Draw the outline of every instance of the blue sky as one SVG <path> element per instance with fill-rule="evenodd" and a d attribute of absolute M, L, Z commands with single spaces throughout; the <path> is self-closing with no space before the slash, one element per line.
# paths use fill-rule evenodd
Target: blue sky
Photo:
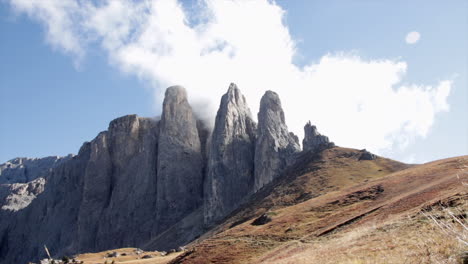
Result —
<path fill-rule="evenodd" d="M 195 105 L 208 100 L 215 111 L 219 98 L 231 81 L 236 82 L 247 96 L 254 116 L 258 112 L 256 102 L 263 91 L 273 87 L 284 101 L 287 121 L 293 131 L 300 134 L 300 126 L 307 118 L 339 145 L 368 149 L 395 159 L 412 162 L 421 162 L 468 153 L 468 82 L 468 2 L 463 0 L 441 1 L 277 1 L 277 6 L 260 0 L 250 21 L 249 6 L 212 5 L 204 2 L 184 1 L 181 7 L 156 3 L 149 12 L 138 9 L 124 17 L 133 21 L 129 31 L 116 40 L 111 33 L 128 25 L 114 24 L 99 26 L 99 18 L 95 25 L 81 27 L 84 21 L 74 17 L 96 18 L 81 6 L 67 7 L 70 21 L 52 21 L 61 26 L 51 34 L 50 18 L 54 17 L 47 5 L 55 1 L 33 1 L 36 5 L 25 5 L 22 0 L 0 1 L 0 57 L 3 61 L 0 65 L 0 163 L 18 156 L 36 157 L 76 153 L 83 142 L 91 140 L 115 118 L 127 114 L 154 116 L 160 113 L 161 94 L 166 86 L 181 83 L 187 87 Z M 191 47 L 183 45 L 194 34 L 200 34 L 200 47 L 206 50 L 205 42 L 215 42 L 220 55 L 210 50 L 213 56 L 209 58 L 194 58 Z M 186 28 L 176 19 L 181 11 L 188 15 L 199 15 L 209 21 L 212 15 L 226 20 L 206 25 L 192 25 Z M 179 53 L 166 54 L 158 50 L 146 57 L 138 52 L 162 44 Z M 440 81 L 451 81 L 450 92 L 446 98 L 438 93 Z M 412 31 L 419 31 L 421 38 L 414 44 L 405 43 L 405 36 Z M 174 29 L 176 37 L 154 34 L 153 28 Z M 363 68 L 352 75 L 357 76 L 344 83 L 334 82 L 349 71 Z M 164 41 L 148 39 L 134 34 L 148 30 Z M 353 90 L 357 95 L 355 101 L 332 105 L 342 97 L 354 97 Z M 310 106 L 299 101 L 292 93 L 310 98 Z M 412 85 L 416 87 L 408 96 L 396 93 Z M 109 12 L 116 21 L 122 20 L 122 12 Z M 362 106 L 364 110 L 348 115 L 349 108 Z M 165 9 L 175 12 L 174 18 L 164 18 Z M 255 65 L 252 71 L 241 72 L 246 65 Z M 390 94 L 394 101 L 388 102 L 381 94 Z M 449 107 L 434 102 L 433 97 L 444 101 Z M 145 28 L 151 17 L 155 24 Z M 396 75 L 401 77 L 397 83 L 391 82 Z M 391 86 L 395 93 L 379 86 Z M 280 78 L 271 77 L 290 70 Z M 148 17 L 148 21 L 139 21 L 137 17 Z M 307 72 L 307 67 L 319 70 Z M 171 62 L 162 65 L 158 60 Z M 303 105 L 295 109 L 294 103 Z M 373 102 L 385 106 L 376 107 Z M 196 31 L 185 33 L 196 27 Z M 429 94 L 431 88 L 435 95 Z"/>

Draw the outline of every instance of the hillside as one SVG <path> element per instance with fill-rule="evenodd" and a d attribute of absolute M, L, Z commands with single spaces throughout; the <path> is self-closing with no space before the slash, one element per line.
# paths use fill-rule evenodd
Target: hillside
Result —
<path fill-rule="evenodd" d="M 430 263 L 455 259 L 463 249 L 457 241 L 436 228 L 428 215 L 435 215 L 441 219 L 449 219 L 441 208 L 449 208 L 463 217 L 467 210 L 467 188 L 462 182 L 468 179 L 464 169 L 468 161 L 468 156 L 452 158 L 419 165 L 411 166 L 380 157 L 370 160 L 359 160 L 363 151 L 335 147 L 324 151 L 319 155 L 306 155 L 281 178 L 268 185 L 253 197 L 251 201 L 234 212 L 219 225 L 189 245 L 187 252 L 146 260 L 140 263 L 410 263 Z M 267 215 L 270 222 L 259 225 L 251 224 L 263 215 Z M 135 263 L 120 261 L 115 263 Z"/>
<path fill-rule="evenodd" d="M 437 233 L 429 219 L 419 213 L 424 209 L 433 208 L 436 212 L 440 203 L 462 212 L 467 212 L 467 187 L 462 184 L 463 176 L 466 182 L 467 176 L 462 170 L 468 162 L 467 156 L 442 160 L 416 166 L 409 166 L 381 158 L 371 161 L 361 161 L 357 159 L 359 152 L 350 149 L 334 148 L 325 151 L 320 158 L 310 162 L 306 168 L 312 171 L 294 176 L 294 173 L 258 195 L 263 197 L 229 218 L 224 223 L 202 239 L 192 244 L 194 249 L 170 263 L 403 263 L 401 257 L 406 257 L 411 264 L 417 259 L 427 263 L 432 261 L 428 256 L 437 252 L 419 252 L 429 250 L 445 250 L 445 254 L 453 254 L 459 250 L 456 244 Z M 263 225 L 252 225 L 253 221 L 266 212 L 271 221 Z M 432 242 L 420 242 L 417 238 L 426 239 Z M 417 248 L 423 243 L 426 248 Z M 422 253 L 427 259 L 420 259 Z M 441 241 L 449 244 L 438 245 Z M 423 234 L 432 234 L 425 238 Z M 431 241 L 437 238 L 441 240 Z"/>

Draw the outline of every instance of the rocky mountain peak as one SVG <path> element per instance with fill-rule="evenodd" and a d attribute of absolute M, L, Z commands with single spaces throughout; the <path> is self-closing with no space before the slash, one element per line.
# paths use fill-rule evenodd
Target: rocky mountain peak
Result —
<path fill-rule="evenodd" d="M 157 172 L 157 209 L 158 213 L 159 230 L 163 230 L 171 224 L 178 221 L 184 216 L 192 211 L 201 205 L 203 192 L 203 159 L 200 138 L 197 127 L 197 120 L 187 99 L 187 94 L 184 88 L 180 86 L 172 86 L 166 90 L 161 119 L 158 143 Z"/>
<path fill-rule="evenodd" d="M 325 136 L 320 134 L 317 129 L 315 125 L 312 125 L 310 121 L 305 125 L 304 129 L 303 150 L 306 151 L 316 152 L 322 150 L 322 149 L 334 146 L 334 143 L 329 141 L 328 137 Z"/>
<path fill-rule="evenodd" d="M 132 128 L 138 120 L 138 116 L 134 114 L 132 115 L 128 115 L 120 117 L 115 119 L 110 122 L 108 130 L 110 131 L 115 130 L 119 130 L 123 129 Z"/>
<path fill-rule="evenodd" d="M 224 94 L 221 100 L 221 104 L 227 104 L 229 103 L 240 106 L 247 106 L 245 98 L 241 93 L 240 89 L 238 88 L 236 84 L 232 83 L 231 83 L 225 95 Z"/>
<path fill-rule="evenodd" d="M 274 125 L 276 124 L 285 125 L 285 121 L 284 112 L 282 108 L 280 99 L 277 93 L 269 90 L 265 92 L 265 93 L 261 99 L 260 104 L 260 108 L 258 116 L 258 121 L 263 120 L 265 124 Z M 268 126 L 264 128 L 271 128 Z"/>
<path fill-rule="evenodd" d="M 187 102 L 187 93 L 185 88 L 181 86 L 175 85 L 177 86 L 172 86 L 167 88 L 165 94 L 165 99 L 163 105 L 173 102 L 173 103 L 178 104 L 185 102 Z"/>
<path fill-rule="evenodd" d="M 259 189 L 280 175 L 284 168 L 293 162 L 293 154 L 300 151 L 298 139 L 294 134 L 289 132 L 286 124 L 285 117 L 278 94 L 272 91 L 267 91 L 261 99 L 260 106 L 260 110 L 258 114 L 258 122 L 257 138 L 255 150 L 255 190 Z"/>
<path fill-rule="evenodd" d="M 215 124 L 211 140 L 208 161 L 208 169 L 207 178 L 205 184 L 205 210 L 204 214 L 206 224 L 217 220 L 235 209 L 239 202 L 253 192 L 254 176 L 254 154 L 256 127 L 246 102 L 245 98 L 235 84 L 231 84 L 226 94 L 222 96 L 220 107 L 217 113 Z"/>

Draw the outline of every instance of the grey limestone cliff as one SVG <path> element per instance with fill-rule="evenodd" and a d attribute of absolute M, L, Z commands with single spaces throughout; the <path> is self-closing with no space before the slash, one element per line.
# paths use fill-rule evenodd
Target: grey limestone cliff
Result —
<path fill-rule="evenodd" d="M 3 263 L 22 263 L 45 256 L 41 245 L 47 245 L 51 252 L 56 255 L 70 254 L 82 251 L 100 250 L 128 245 L 141 245 L 156 233 L 157 222 L 153 221 L 156 217 L 156 159 L 158 127 L 156 120 L 129 115 L 112 121 L 107 131 L 102 132 L 93 140 L 84 144 L 76 156 L 51 170 L 47 176 L 43 192 L 28 205 L 14 214 L 4 211 L 0 212 L 2 217 L 0 231 L 0 259 L 4 259 Z M 4 217 L 11 220 L 3 222 Z"/>
<path fill-rule="evenodd" d="M 89 144 L 90 152 L 86 166 L 83 170 L 83 185 L 82 200 L 80 206 L 80 213 L 77 221 L 79 248 L 86 250 L 111 247 L 115 244 L 123 245 L 128 244 L 139 244 L 135 241 L 134 234 L 140 236 L 141 240 L 149 239 L 153 225 L 147 220 L 156 218 L 156 203 L 147 201 L 156 201 L 156 163 L 158 124 L 155 120 L 129 115 L 117 119 L 111 122 L 107 131 L 101 133 Z"/>
<path fill-rule="evenodd" d="M 267 91 L 263 96 L 260 103 L 260 109 L 258 115 L 258 122 L 257 139 L 255 149 L 255 192 L 270 182 L 275 178 L 279 176 L 284 169 L 293 162 L 292 158 L 294 154 L 300 151 L 300 146 L 297 138 L 294 134 L 289 132 L 285 120 L 284 114 L 278 94 L 272 91 Z"/>
<path fill-rule="evenodd" d="M 197 121 L 192 109 L 187 100 L 187 95 L 185 89 L 179 86 L 173 86 L 166 90 L 165 98 L 163 104 L 163 110 L 160 123 L 160 127 L 157 163 L 157 217 L 160 230 L 162 231 L 171 225 L 170 224 L 181 220 L 183 216 L 202 205 L 203 183 L 203 161 L 200 138 L 197 127 Z"/>
<path fill-rule="evenodd" d="M 42 158 L 16 158 L 8 161 L 0 165 L 0 184 L 22 183 L 26 183 L 31 181 L 37 178 L 45 176 L 51 169 L 57 166 L 66 161 L 70 160 L 74 156 L 70 154 L 64 157 L 57 156 L 53 156 Z"/>
<path fill-rule="evenodd" d="M 254 180 L 254 163 L 256 128 L 256 124 L 253 120 L 245 98 L 235 84 L 231 84 L 226 94 L 223 95 L 221 101 L 217 114 L 209 148 L 207 177 L 205 183 L 205 207 L 204 213 L 205 223 L 210 223 L 224 217 L 238 206 L 240 202 L 253 192 Z"/>
<path fill-rule="evenodd" d="M 39 194 L 43 192 L 45 183 L 45 178 L 40 177 L 27 183 L 0 184 L 0 210 L 4 210 L 17 211 L 22 209 L 28 206 Z"/>
<path fill-rule="evenodd" d="M 52 169 L 69 160 L 74 156 L 70 154 L 70 155 L 63 157 L 53 156 L 42 158 L 17 158 L 10 160 L 3 164 L 0 164 L 0 210 L 18 211 L 28 206 L 39 194 L 43 192 L 46 181 L 46 177 Z"/>
<path fill-rule="evenodd" d="M 317 152 L 326 148 L 334 146 L 334 143 L 329 141 L 328 137 L 320 134 L 317 130 L 316 126 L 312 125 L 310 121 L 305 125 L 304 129 L 303 150 L 306 151 L 313 152 Z"/>

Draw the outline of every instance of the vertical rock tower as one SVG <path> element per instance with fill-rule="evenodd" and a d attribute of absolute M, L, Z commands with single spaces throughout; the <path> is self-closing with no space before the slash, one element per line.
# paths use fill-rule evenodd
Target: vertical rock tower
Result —
<path fill-rule="evenodd" d="M 254 191 L 258 190 L 270 182 L 275 178 L 279 176 L 283 169 L 289 165 L 291 158 L 293 154 L 300 151 L 300 147 L 298 139 L 293 133 L 288 132 L 284 114 L 278 94 L 272 91 L 267 91 L 261 99 L 260 108 L 258 115 L 258 122 L 257 138 L 255 150 L 255 182 Z"/>
<path fill-rule="evenodd" d="M 187 100 L 187 95 L 185 89 L 180 86 L 172 86 L 166 90 L 161 119 L 158 143 L 157 172 L 157 206 L 159 230 L 164 230 L 172 224 L 201 205 L 202 204 L 203 168 L 203 163 L 200 138 L 197 128 L 197 121 L 190 105 Z"/>
<path fill-rule="evenodd" d="M 253 192 L 254 180 L 254 164 L 256 125 L 251 116 L 251 112 L 247 105 L 245 98 L 235 84 L 231 84 L 227 92 L 222 97 L 219 109 L 216 116 L 215 125 L 209 147 L 208 166 L 207 175 L 205 185 L 205 210 L 204 215 L 206 224 L 212 222 L 226 215 L 236 208 L 242 200 L 249 196 Z"/>
<path fill-rule="evenodd" d="M 304 129 L 303 150 L 306 151 L 316 152 L 324 149 L 330 147 L 334 146 L 333 142 L 330 142 L 327 136 L 321 135 L 317 130 L 316 126 L 312 125 L 310 121 L 305 125 Z"/>

